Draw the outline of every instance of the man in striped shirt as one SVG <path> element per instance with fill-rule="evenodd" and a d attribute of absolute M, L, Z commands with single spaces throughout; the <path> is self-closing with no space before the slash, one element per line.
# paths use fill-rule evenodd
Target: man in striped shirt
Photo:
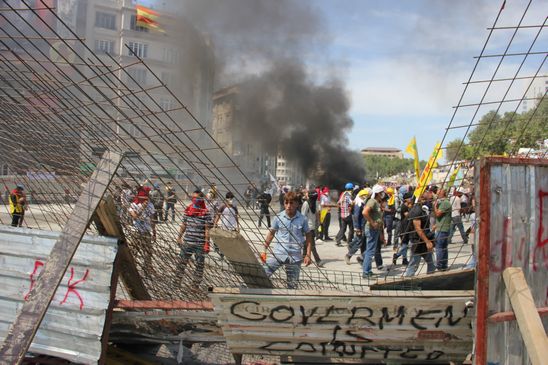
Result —
<path fill-rule="evenodd" d="M 209 230 L 212 225 L 212 216 L 206 207 L 203 193 L 199 190 L 194 190 L 192 197 L 192 202 L 185 210 L 179 232 L 177 241 L 181 248 L 181 260 L 177 272 L 177 277 L 182 277 L 191 258 L 193 255 L 196 262 L 196 266 L 193 279 L 193 283 L 198 283 L 203 279 L 205 256 L 209 251 L 210 247 L 209 238 Z"/>

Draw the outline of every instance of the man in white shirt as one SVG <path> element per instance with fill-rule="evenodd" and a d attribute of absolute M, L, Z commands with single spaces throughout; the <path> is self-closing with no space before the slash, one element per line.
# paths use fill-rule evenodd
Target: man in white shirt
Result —
<path fill-rule="evenodd" d="M 449 243 L 451 243 L 453 235 L 455 231 L 455 227 L 458 227 L 463 243 L 466 244 L 468 243 L 468 238 L 465 232 L 462 220 L 461 213 L 461 205 L 462 201 L 461 198 L 463 194 L 458 188 L 454 193 L 454 195 L 450 198 L 450 202 L 452 206 L 452 210 L 451 219 L 452 222 L 451 227 L 449 234 Z"/>

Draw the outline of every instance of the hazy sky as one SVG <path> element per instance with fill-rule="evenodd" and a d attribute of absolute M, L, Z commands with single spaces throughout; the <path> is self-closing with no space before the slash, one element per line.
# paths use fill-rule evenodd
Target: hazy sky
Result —
<path fill-rule="evenodd" d="M 491 26 L 503 1 L 458 0 L 391 1 L 337 0 L 313 1 L 323 10 L 333 36 L 330 50 L 334 59 L 339 59 L 341 64 L 346 64 L 344 77 L 352 100 L 351 116 L 354 120 L 354 127 L 349 136 L 350 146 L 357 149 L 370 146 L 387 146 L 404 150 L 412 135 L 416 134 L 421 158 L 427 159 L 437 139 L 441 139 L 464 87 L 463 83 L 468 79 L 476 61 L 473 57 L 479 54 L 488 35 L 487 28 Z M 527 1 L 514 0 L 505 5 L 498 25 L 517 25 L 518 18 L 526 7 Z M 532 7 L 525 22 L 541 24 L 547 14 L 546 2 L 537 1 Z M 497 31 L 506 33 L 492 38 L 491 46 L 506 45 L 509 31 Z M 533 32 L 520 32 L 526 45 L 531 42 Z M 548 44 L 544 36 L 543 52 Z M 518 35 L 515 42 L 518 49 L 520 40 Z"/>
<path fill-rule="evenodd" d="M 350 115 L 354 122 L 352 130 L 348 133 L 349 147 L 356 150 L 366 147 L 395 147 L 404 150 L 412 136 L 416 135 L 421 159 L 427 159 L 437 141 L 442 138 L 462 93 L 476 62 L 475 56 L 479 55 L 500 8 L 504 0 L 270 0 L 217 0 L 202 0 L 202 19 L 211 18 L 216 11 L 246 15 L 230 23 L 242 23 L 241 31 L 247 34 L 257 33 L 261 44 L 266 48 L 271 44 L 276 53 L 274 42 L 268 43 L 268 36 L 277 37 L 286 28 L 299 30 L 301 24 L 309 24 L 310 34 L 295 34 L 301 57 L 319 83 L 334 75 L 343 83 L 351 102 Z M 507 1 L 497 26 L 516 26 L 529 1 L 525 0 Z M 534 0 L 523 22 L 525 25 L 542 24 L 548 12 L 548 1 Z M 503 53 L 513 32 L 511 29 L 495 31 L 485 52 L 489 54 Z M 540 28 L 519 30 L 508 52 L 525 52 Z M 491 79 L 500 58 L 482 59 L 473 79 Z M 498 78 L 515 76 L 523 57 L 507 57 L 497 73 Z M 482 84 L 469 88 L 462 103 L 478 103 L 486 85 Z M 251 73 L 261 69 L 261 59 L 249 57 L 245 68 L 234 62 L 236 72 Z M 517 76 L 531 76 L 540 63 L 538 55 L 529 57 Z M 484 101 L 502 100 L 505 84 L 499 83 L 490 89 Z M 523 81 L 514 84 L 506 99 L 523 97 Z M 548 41 L 545 30 L 533 50 L 546 52 Z M 471 123 L 465 111 L 454 120 L 459 125 Z M 258 24 L 253 24 L 252 8 L 263 9 L 268 13 L 257 16 Z M 445 143 L 453 139 L 463 137 L 463 130 L 455 130 L 447 137 Z M 268 21 L 261 27 L 261 21 L 273 19 L 286 23 L 279 29 Z M 481 108 L 479 117 L 497 106 L 489 105 Z M 504 104 L 502 111 L 513 110 L 514 104 Z M 246 36 L 245 42 L 250 42 L 251 36 Z M 545 65 L 541 74 L 548 73 Z M 258 6 L 263 1 L 269 6 Z M 277 1 L 275 6 L 267 1 Z"/>

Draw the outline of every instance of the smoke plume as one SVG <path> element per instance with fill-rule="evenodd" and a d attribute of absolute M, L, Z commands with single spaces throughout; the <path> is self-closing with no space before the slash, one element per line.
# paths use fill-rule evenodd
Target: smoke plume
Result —
<path fill-rule="evenodd" d="M 294 0 L 232 0 L 228 1 L 202 0 L 184 0 L 183 13 L 197 28 L 211 36 L 218 66 L 219 87 L 239 84 L 239 103 L 238 122 L 246 137 L 261 143 L 267 152 L 274 153 L 279 149 L 286 158 L 303 168 L 307 176 L 321 183 L 336 187 L 347 181 L 362 182 L 364 174 L 363 164 L 359 154 L 348 149 L 346 135 L 354 123 L 348 115 L 350 104 L 343 82 L 335 76 L 318 78 L 306 67 L 313 62 L 316 66 L 324 61 L 320 57 L 330 37 L 320 11 L 310 5 L 314 3 Z M 330 69 L 326 64 L 319 69 Z"/>

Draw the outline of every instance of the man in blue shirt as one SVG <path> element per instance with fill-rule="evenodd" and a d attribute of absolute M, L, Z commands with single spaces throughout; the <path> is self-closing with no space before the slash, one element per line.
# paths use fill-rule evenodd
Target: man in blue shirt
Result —
<path fill-rule="evenodd" d="M 297 210 L 298 206 L 297 195 L 293 192 L 287 192 L 284 198 L 284 210 L 279 213 L 275 218 L 265 240 L 265 253 L 273 240 L 277 243 L 272 251 L 273 255 L 266 261 L 265 266 L 266 273 L 269 277 L 282 265 L 286 267 L 287 280 L 288 289 L 296 289 L 299 279 L 301 263 L 308 265 L 312 262 L 310 258 L 311 248 L 312 232 L 305 217 Z M 303 247 L 306 243 L 306 253 L 303 261 Z M 264 252 L 262 257 L 267 256 Z"/>

